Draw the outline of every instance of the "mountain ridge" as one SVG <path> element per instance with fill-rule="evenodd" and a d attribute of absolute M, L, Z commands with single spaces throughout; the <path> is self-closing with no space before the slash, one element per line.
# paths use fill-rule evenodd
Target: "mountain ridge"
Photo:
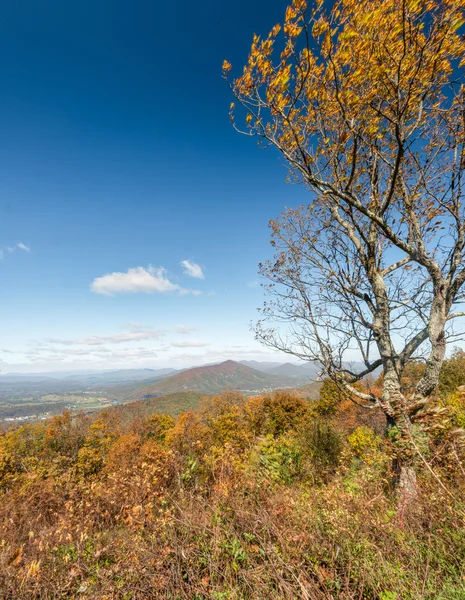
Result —
<path fill-rule="evenodd" d="M 196 367 L 182 371 L 167 377 L 151 385 L 140 385 L 126 398 L 137 399 L 183 391 L 190 391 L 208 394 L 219 394 L 225 389 L 234 389 L 246 392 L 257 392 L 266 389 L 277 389 L 281 387 L 294 387 L 295 381 L 290 378 L 277 376 L 272 374 L 262 372 L 232 360 L 228 360 L 214 365 Z"/>

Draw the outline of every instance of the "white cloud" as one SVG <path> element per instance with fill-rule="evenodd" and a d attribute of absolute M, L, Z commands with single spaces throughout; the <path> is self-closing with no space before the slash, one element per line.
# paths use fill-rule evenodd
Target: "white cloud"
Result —
<path fill-rule="evenodd" d="M 30 247 L 25 244 L 21 241 L 17 243 L 17 248 L 27 252 L 30 252 Z"/>
<path fill-rule="evenodd" d="M 205 276 L 201 267 L 201 266 L 188 260 L 182 260 L 180 264 L 184 267 L 184 274 L 196 278 L 201 279 L 205 279 Z"/>
<path fill-rule="evenodd" d="M 92 282 L 91 287 L 92 291 L 99 294 L 108 295 L 112 295 L 116 293 L 164 293 L 182 290 L 179 285 L 171 283 L 167 277 L 165 268 L 154 268 L 150 266 L 148 268 L 140 267 L 131 268 L 126 272 L 115 272 L 98 277 Z"/>
<path fill-rule="evenodd" d="M 155 330 L 149 329 L 147 330 L 140 330 L 120 333 L 111 335 L 101 336 L 94 335 L 74 340 L 66 339 L 49 338 L 46 341 L 51 344 L 68 345 L 76 345 L 97 346 L 107 344 L 117 344 L 136 341 L 158 339 L 166 334 L 163 330 Z"/>
<path fill-rule="evenodd" d="M 209 345 L 208 343 L 197 340 L 185 340 L 181 341 L 176 341 L 171 343 L 172 348 L 173 347 L 180 348 L 189 348 L 204 347 Z"/>
<path fill-rule="evenodd" d="M 105 359 L 128 360 L 138 360 L 149 359 L 151 360 L 157 357 L 157 355 L 153 350 L 145 349 L 123 349 L 118 352 L 113 352 L 109 355 L 105 355 Z"/>
<path fill-rule="evenodd" d="M 186 326 L 182 325 L 179 325 L 174 328 L 174 330 L 175 332 L 181 334 L 186 334 L 186 335 L 194 332 L 197 330 L 193 327 Z"/>
<path fill-rule="evenodd" d="M 71 360 L 71 362 L 75 362 L 77 357 L 90 361 L 100 361 L 104 360 L 107 364 L 113 361 L 141 361 L 148 360 L 152 361 L 158 355 L 153 349 L 144 347 L 123 347 L 116 350 L 100 346 L 100 339 L 89 338 L 75 341 L 80 344 L 88 342 L 88 347 L 63 347 L 59 348 L 51 346 L 42 349 L 32 349 L 24 354 L 31 362 L 47 362 Z"/>
<path fill-rule="evenodd" d="M 72 345 L 76 343 L 76 341 L 68 339 L 53 338 L 49 338 L 45 340 L 47 343 L 65 345 Z"/>
<path fill-rule="evenodd" d="M 202 294 L 202 292 L 198 290 L 194 290 L 181 288 L 179 291 L 180 293 L 180 295 L 186 295 L 190 294 L 196 296 L 198 296 Z"/>
<path fill-rule="evenodd" d="M 178 354 L 176 355 L 171 357 L 171 360 L 189 361 L 192 360 L 196 361 L 196 364 L 206 362 L 206 361 L 208 357 L 206 353 L 202 352 L 203 353 L 186 353 Z M 193 365 L 188 365 L 191 366 Z"/>
<path fill-rule="evenodd" d="M 85 349 L 76 349 L 68 348 L 64 350 L 60 349 L 51 348 L 49 352 L 53 352 L 55 356 L 59 355 L 74 356 L 86 356 L 89 354 L 89 350 Z"/>
<path fill-rule="evenodd" d="M 102 345 L 106 343 L 115 344 L 136 341 L 155 339 L 157 339 L 165 335 L 164 331 L 148 330 L 150 331 L 138 331 L 128 332 L 106 336 L 91 336 L 77 341 L 77 343 L 85 345 Z"/>
<path fill-rule="evenodd" d="M 187 289 L 183 288 L 177 284 L 172 283 L 167 276 L 167 271 L 162 267 L 157 268 L 150 266 L 148 268 L 140 267 L 131 268 L 126 272 L 114 272 L 95 278 L 91 285 L 91 290 L 98 294 L 107 295 L 111 296 L 117 293 L 164 293 L 177 292 L 182 295 L 190 294 L 195 295 L 201 294 L 201 291 Z"/>

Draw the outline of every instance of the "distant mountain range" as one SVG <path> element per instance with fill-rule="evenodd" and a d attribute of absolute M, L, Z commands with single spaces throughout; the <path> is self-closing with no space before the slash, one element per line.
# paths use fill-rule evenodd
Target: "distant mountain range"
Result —
<path fill-rule="evenodd" d="M 268 370 L 278 366 L 283 363 L 277 362 L 264 362 L 252 360 L 243 360 L 241 361 L 236 361 L 241 364 L 260 371 L 267 372 Z"/>
<path fill-rule="evenodd" d="M 298 365 L 290 363 L 286 363 L 273 367 L 265 372 L 278 376 L 286 377 L 303 382 L 307 382 L 311 380 L 317 379 L 321 366 L 317 363 L 306 363 L 302 365 Z"/>
<path fill-rule="evenodd" d="M 268 389 L 275 389 L 285 387 L 295 387 L 297 379 L 281 374 L 276 374 L 269 372 L 264 372 L 231 360 L 219 364 L 193 368 L 175 374 L 150 383 L 142 382 L 132 386 L 125 386 L 123 392 L 127 392 L 126 399 L 136 399 L 160 396 L 176 392 L 189 391 L 199 392 L 207 394 L 218 394 L 227 389 L 232 389 L 247 392 L 258 392 Z"/>
<path fill-rule="evenodd" d="M 80 371 L 58 372 L 34 373 L 12 373 L 0 374 L 0 384 L 5 383 L 43 382 L 78 382 L 82 385 L 88 386 L 100 384 L 107 385 L 125 382 L 130 382 L 149 379 L 170 374 L 177 371 L 171 368 L 153 369 L 144 368 L 146 369 L 119 369 L 103 371 Z"/>
<path fill-rule="evenodd" d="M 88 373 L 77 378 L 86 385 L 108 385 L 127 382 L 141 381 L 159 377 L 168 376 L 177 371 L 171 368 L 164 368 L 162 369 L 123 369 L 111 371 L 98 372 Z M 75 379 L 74 375 L 68 375 L 65 379 Z"/>
<path fill-rule="evenodd" d="M 237 362 L 229 360 L 219 364 L 213 364 L 181 370 L 167 368 L 159 369 L 119 369 L 103 371 L 79 371 L 36 373 L 0 374 L 0 398 L 19 398 L 27 396 L 39 397 L 49 393 L 55 394 L 76 392 L 99 393 L 123 402 L 187 391 L 198 392 L 204 394 L 218 394 L 229 388 L 251 393 L 281 388 L 297 388 L 318 379 L 319 364 L 305 363 L 300 364 L 252 361 Z"/>
<path fill-rule="evenodd" d="M 316 379 L 321 368 L 321 364 L 314 362 L 310 362 L 298 364 L 290 363 L 248 361 L 238 361 L 242 364 L 254 369 L 264 372 L 281 376 L 289 377 L 307 381 L 310 379 Z"/>

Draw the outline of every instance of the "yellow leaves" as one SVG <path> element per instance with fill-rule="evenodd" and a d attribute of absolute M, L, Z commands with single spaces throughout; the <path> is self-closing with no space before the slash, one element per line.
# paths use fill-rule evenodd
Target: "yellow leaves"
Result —
<path fill-rule="evenodd" d="M 281 93 L 286 91 L 288 84 L 290 80 L 291 72 L 291 65 L 286 65 L 285 67 L 280 69 L 275 76 L 270 82 L 269 88 L 272 93 L 282 92 Z"/>
<path fill-rule="evenodd" d="M 336 3 L 314 2 L 308 12 L 306 0 L 293 0 L 287 8 L 283 22 L 274 26 L 265 39 L 255 35 L 243 75 L 234 81 L 234 94 L 245 107 L 245 124 L 254 135 L 258 128 L 284 151 L 290 155 L 303 148 L 309 151 L 305 158 L 304 169 L 339 152 L 347 153 L 343 161 L 350 162 L 350 144 L 345 148 L 346 142 L 358 127 L 366 144 L 391 144 L 386 133 L 401 113 L 408 127 L 423 126 L 429 112 L 419 108 L 424 97 L 428 98 L 429 110 L 436 112 L 443 106 L 437 91 L 449 80 L 458 63 L 465 66 L 465 43 L 456 32 L 465 25 L 465 0 L 443 0 L 444 11 L 439 14 L 437 0 L 406 0 L 405 5 L 395 0 L 342 0 Z M 314 38 L 307 44 L 302 34 L 304 25 Z M 259 114 L 260 126 L 248 113 Z M 433 27 L 434 19 L 444 19 L 437 26 Z M 407 28 L 402 5 L 407 13 Z M 342 173 L 338 176 L 342 181 L 347 174 Z M 283 36 L 278 42 L 280 32 Z"/>
<path fill-rule="evenodd" d="M 301 32 L 302 31 L 302 27 L 300 27 L 293 23 L 288 23 L 290 24 L 286 24 L 284 30 L 286 34 L 290 37 L 297 37 Z"/>
<path fill-rule="evenodd" d="M 222 67 L 223 73 L 225 76 L 229 73 L 232 68 L 232 65 L 226 60 L 224 60 Z"/>
<path fill-rule="evenodd" d="M 329 30 L 329 25 L 325 20 L 321 19 L 315 23 L 313 27 L 312 32 L 313 37 L 317 37 L 323 34 Z"/>
<path fill-rule="evenodd" d="M 287 23 L 289 22 L 296 17 L 298 13 L 294 6 L 293 7 L 292 5 L 287 7 L 285 15 L 285 22 Z"/>
<path fill-rule="evenodd" d="M 284 34 L 290 38 L 294 38 L 298 36 L 302 31 L 302 27 L 300 23 L 303 19 L 303 13 L 307 5 L 306 0 L 294 0 L 292 5 L 288 6 L 286 11 L 284 27 Z"/>
<path fill-rule="evenodd" d="M 380 450 L 381 441 L 374 431 L 368 427 L 363 425 L 358 427 L 348 438 L 348 441 L 353 453 L 365 462 L 371 464 L 382 457 Z"/>

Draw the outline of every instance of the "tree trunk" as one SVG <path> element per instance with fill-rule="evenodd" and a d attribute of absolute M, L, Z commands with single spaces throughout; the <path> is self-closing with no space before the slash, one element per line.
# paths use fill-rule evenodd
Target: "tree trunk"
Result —
<path fill-rule="evenodd" d="M 404 451 L 404 445 L 410 446 L 411 442 L 410 436 L 407 431 L 411 420 L 399 410 L 398 404 L 403 407 L 403 397 L 398 402 L 389 402 L 392 412 L 386 414 L 387 425 L 386 428 L 387 435 L 392 428 L 397 428 L 399 437 L 396 455 L 392 458 L 393 484 L 396 490 L 398 500 L 397 503 L 400 519 L 404 518 L 405 512 L 408 508 L 416 499 L 418 495 L 416 472 L 414 466 L 405 460 Z"/>
<path fill-rule="evenodd" d="M 398 501 L 398 509 L 401 521 L 402 522 L 406 511 L 418 497 L 416 470 L 412 467 L 405 466 L 400 468 L 400 475 L 397 489 Z"/>

